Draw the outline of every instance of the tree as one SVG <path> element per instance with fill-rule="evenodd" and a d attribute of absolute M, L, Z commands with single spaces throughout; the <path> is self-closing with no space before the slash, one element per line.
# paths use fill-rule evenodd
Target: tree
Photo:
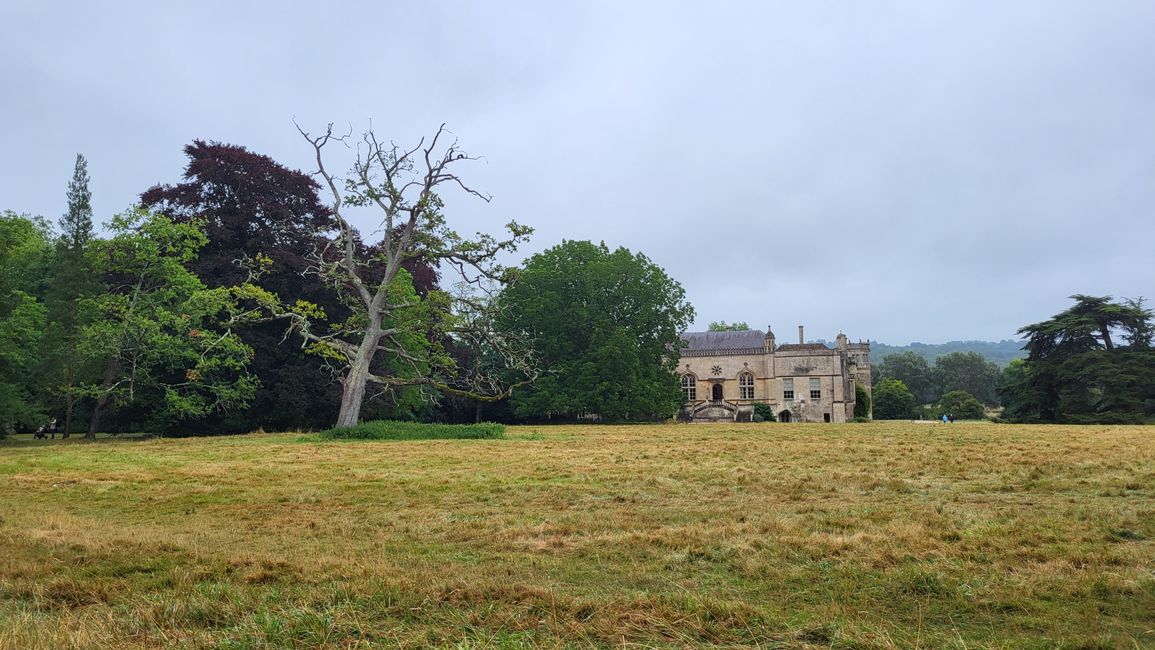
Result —
<path fill-rule="evenodd" d="M 44 421 L 45 416 L 36 394 L 36 379 L 40 344 L 46 324 L 46 309 L 37 295 L 44 281 L 45 259 L 51 253 L 49 225 L 42 219 L 19 215 L 6 211 L 0 215 L 0 437 L 18 427 L 32 427 Z"/>
<path fill-rule="evenodd" d="M 727 323 L 726 321 L 711 321 L 708 326 L 708 331 L 712 332 L 731 331 L 745 331 L 751 329 L 747 323 L 743 321 L 731 323 Z"/>
<path fill-rule="evenodd" d="M 93 230 L 91 200 L 91 193 L 88 187 L 89 179 L 86 159 L 79 152 L 76 157 L 73 176 L 69 183 L 67 193 L 68 212 L 59 220 L 64 244 L 71 251 L 83 251 L 93 236 Z"/>
<path fill-rule="evenodd" d="M 71 434 L 76 392 L 75 388 L 77 368 L 77 338 L 80 327 L 78 304 L 101 290 L 94 274 L 88 250 L 94 234 L 87 162 L 83 155 L 77 153 L 73 175 L 66 192 L 68 209 L 59 221 L 61 232 L 47 298 L 49 330 L 44 339 L 46 346 L 44 357 L 47 366 L 64 375 L 57 389 L 64 399 L 63 437 L 67 437 Z"/>
<path fill-rule="evenodd" d="M 932 374 L 939 392 L 943 394 L 954 391 L 964 391 L 986 404 L 995 405 L 999 404 L 996 389 L 1000 374 L 997 364 L 988 361 L 978 352 L 955 352 L 941 356 L 936 359 Z"/>
<path fill-rule="evenodd" d="M 960 390 L 955 390 L 944 393 L 935 406 L 935 411 L 939 416 L 946 415 L 961 419 L 975 420 L 985 418 L 985 413 L 983 404 L 971 394 Z"/>
<path fill-rule="evenodd" d="M 755 421 L 759 419 L 764 422 L 777 422 L 777 415 L 769 404 L 761 402 L 755 402 L 753 406 Z"/>
<path fill-rule="evenodd" d="M 345 143 L 347 136 L 334 135 L 331 123 L 319 137 L 297 128 L 313 148 L 319 176 L 324 179 L 332 199 L 330 209 L 338 230 L 332 243 L 312 256 L 313 269 L 335 288 L 343 291 L 352 316 L 326 334 L 313 328 L 318 319 L 302 309 L 278 309 L 277 315 L 291 319 L 292 327 L 311 347 L 339 364 L 342 374 L 341 404 L 336 423 L 339 428 L 357 425 L 369 382 L 390 391 L 407 386 L 421 386 L 482 399 L 500 399 L 534 375 L 521 347 L 508 339 L 488 338 L 497 353 L 523 376 L 494 392 L 487 391 L 488 382 L 457 384 L 454 365 L 437 340 L 423 351 L 406 344 L 401 328 L 389 324 L 399 310 L 411 308 L 417 298 L 398 303 L 395 282 L 407 261 L 417 259 L 454 268 L 470 286 L 479 287 L 486 280 L 500 284 L 508 279 L 506 269 L 495 261 L 500 254 L 512 252 L 533 230 L 510 221 L 507 240 L 480 233 L 471 239 L 460 236 L 446 224 L 439 189 L 452 186 L 488 202 L 489 197 L 471 188 L 456 174 L 457 165 L 477 159 L 463 152 L 442 125 L 426 145 L 424 138 L 410 150 L 380 140 L 371 129 L 363 133 L 348 178 L 339 178 L 324 164 L 324 149 L 335 142 Z M 359 243 L 361 238 L 346 216 L 347 207 L 375 210 L 383 239 L 369 259 Z M 445 332 L 464 337 L 484 335 L 470 329 L 485 326 L 489 319 L 462 321 L 447 317 L 430 321 Z M 378 356 L 407 365 L 412 372 L 404 374 L 374 372 L 373 365 Z M 433 291 L 422 300 L 431 305 L 441 303 L 445 314 L 451 313 L 449 295 Z M 474 299 L 471 304 L 479 308 L 484 301 Z"/>
<path fill-rule="evenodd" d="M 883 379 L 896 379 L 905 384 L 914 395 L 919 404 L 933 403 L 937 398 L 938 392 L 930 367 L 925 358 L 913 352 L 908 351 L 885 356 L 878 364 L 873 366 L 873 378 L 875 383 Z"/>
<path fill-rule="evenodd" d="M 80 333 L 79 349 L 90 358 L 99 360 L 104 368 L 99 380 L 80 386 L 80 393 L 95 400 L 86 437 L 94 438 L 106 407 L 146 400 L 154 403 L 155 419 L 163 423 L 203 416 L 211 411 L 245 406 L 255 387 L 255 381 L 244 369 L 252 352 L 227 328 L 236 312 L 229 289 L 207 289 L 185 266 L 207 239 L 194 224 L 176 224 L 165 216 L 134 210 L 113 218 L 109 225 L 114 237 L 96 242 L 97 271 L 108 279 L 108 291 L 81 304 L 91 314 Z"/>
<path fill-rule="evenodd" d="M 896 379 L 886 378 L 875 384 L 873 388 L 873 415 L 875 419 L 884 420 L 909 419 L 914 418 L 917 405 L 915 397 L 904 383 Z"/>
<path fill-rule="evenodd" d="M 566 241 L 529 259 L 515 281 L 501 296 L 503 328 L 533 338 L 544 374 L 529 389 L 519 392 L 511 400 L 515 413 L 522 417 L 545 418 L 553 416 L 572 417 L 593 413 L 610 420 L 648 420 L 669 418 L 683 402 L 675 371 L 681 334 L 693 320 L 693 308 L 685 302 L 684 289 L 644 255 L 621 248 L 611 251 L 604 245 L 584 241 Z"/>
<path fill-rule="evenodd" d="M 870 394 L 862 383 L 855 381 L 855 397 L 854 418 L 870 418 L 872 411 L 872 402 Z"/>
<path fill-rule="evenodd" d="M 311 252 L 323 249 L 336 226 L 330 210 L 319 200 L 320 185 L 306 174 L 286 168 L 270 158 L 236 145 L 197 140 L 183 149 L 188 159 L 181 184 L 154 186 L 141 195 L 142 205 L 171 218 L 176 223 L 198 223 L 209 239 L 189 267 L 209 288 L 231 287 L 250 281 L 251 270 L 241 262 L 260 259 L 264 262 L 255 283 L 284 301 L 304 300 L 321 308 L 334 323 L 346 319 L 349 311 L 320 275 L 312 272 Z M 248 411 L 214 415 L 209 420 L 189 421 L 183 426 L 231 431 L 328 426 L 336 418 L 339 387 L 321 356 L 300 354 L 294 345 L 284 345 L 283 325 L 272 322 L 249 323 L 236 331 L 255 353 L 249 369 L 261 382 Z M 324 333 L 323 324 L 317 323 L 318 332 Z"/>
<path fill-rule="evenodd" d="M 1040 415 L 1037 410 L 1041 397 L 1029 387 L 1029 373 L 1026 359 L 1014 359 L 1001 372 L 996 389 L 1003 407 L 1002 418 L 1013 421 L 1040 421 Z"/>
<path fill-rule="evenodd" d="M 1022 368 L 1016 368 L 1014 375 L 1005 374 L 1001 383 L 1001 393 L 1010 403 L 1004 415 L 1017 421 L 1070 422 L 1140 422 L 1155 414 L 1155 352 L 1152 348 L 1152 312 L 1144 307 L 1142 299 L 1116 302 L 1109 296 L 1097 297 L 1078 294 L 1071 297 L 1077 304 L 1047 320 L 1020 328 L 1019 333 L 1027 338 L 1024 348 L 1029 353 Z"/>

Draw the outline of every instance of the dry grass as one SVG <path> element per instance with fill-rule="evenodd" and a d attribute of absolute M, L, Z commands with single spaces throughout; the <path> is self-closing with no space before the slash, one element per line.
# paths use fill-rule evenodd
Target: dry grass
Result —
<path fill-rule="evenodd" d="M 652 646 L 901 648 L 916 647 L 1141 647 L 1155 644 L 1155 429 L 1138 427 L 1046 427 L 878 423 L 850 425 L 731 425 L 513 428 L 506 440 L 398 442 L 304 442 L 293 434 L 229 438 L 0 446 L 0 648 L 559 647 Z"/>

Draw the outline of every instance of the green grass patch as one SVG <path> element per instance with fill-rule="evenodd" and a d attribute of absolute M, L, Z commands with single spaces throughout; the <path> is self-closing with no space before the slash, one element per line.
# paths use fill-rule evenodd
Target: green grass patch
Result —
<path fill-rule="evenodd" d="M 353 427 L 335 428 L 320 432 L 317 437 L 323 440 L 418 440 L 441 439 L 498 439 L 504 437 L 505 425 L 494 423 L 460 424 L 442 424 L 383 420 L 363 422 Z"/>

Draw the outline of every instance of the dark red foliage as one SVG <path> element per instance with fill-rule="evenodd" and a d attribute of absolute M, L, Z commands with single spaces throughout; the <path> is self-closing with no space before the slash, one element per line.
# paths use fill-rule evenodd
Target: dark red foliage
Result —
<path fill-rule="evenodd" d="M 320 282 L 310 281 L 302 272 L 309 266 L 306 257 L 315 246 L 323 245 L 325 234 L 334 228 L 330 210 L 318 198 L 319 185 L 306 174 L 286 168 L 266 156 L 254 153 L 241 146 L 197 140 L 184 148 L 190 160 L 183 176 L 186 182 L 175 185 L 157 185 L 140 195 L 143 206 L 163 213 L 178 221 L 200 218 L 210 241 L 190 268 L 210 286 L 228 286 L 244 280 L 247 272 L 234 263 L 244 254 L 252 258 L 261 253 L 273 259 L 273 266 L 259 284 L 288 300 L 299 298 L 323 302 L 327 293 Z"/>

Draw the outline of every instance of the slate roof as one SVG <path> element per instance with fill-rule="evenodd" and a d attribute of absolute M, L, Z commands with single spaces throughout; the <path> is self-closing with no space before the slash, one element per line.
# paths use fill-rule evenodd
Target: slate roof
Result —
<path fill-rule="evenodd" d="M 832 349 L 823 344 L 817 343 L 808 343 L 804 344 L 784 344 L 777 346 L 776 351 L 829 351 Z"/>
<path fill-rule="evenodd" d="M 765 351 L 765 334 L 758 330 L 747 330 L 743 331 L 699 332 L 686 332 L 681 335 L 688 345 L 680 350 L 681 356 L 704 356 L 734 354 L 759 354 Z M 788 344 L 777 345 L 775 350 L 780 352 L 803 351 L 833 351 L 826 345 L 820 343 Z"/>
<path fill-rule="evenodd" d="M 739 354 L 760 353 L 764 351 L 764 343 L 765 334 L 758 330 L 707 332 L 685 332 L 680 336 L 688 343 L 681 351 L 682 356 L 704 356 L 710 354 Z"/>

